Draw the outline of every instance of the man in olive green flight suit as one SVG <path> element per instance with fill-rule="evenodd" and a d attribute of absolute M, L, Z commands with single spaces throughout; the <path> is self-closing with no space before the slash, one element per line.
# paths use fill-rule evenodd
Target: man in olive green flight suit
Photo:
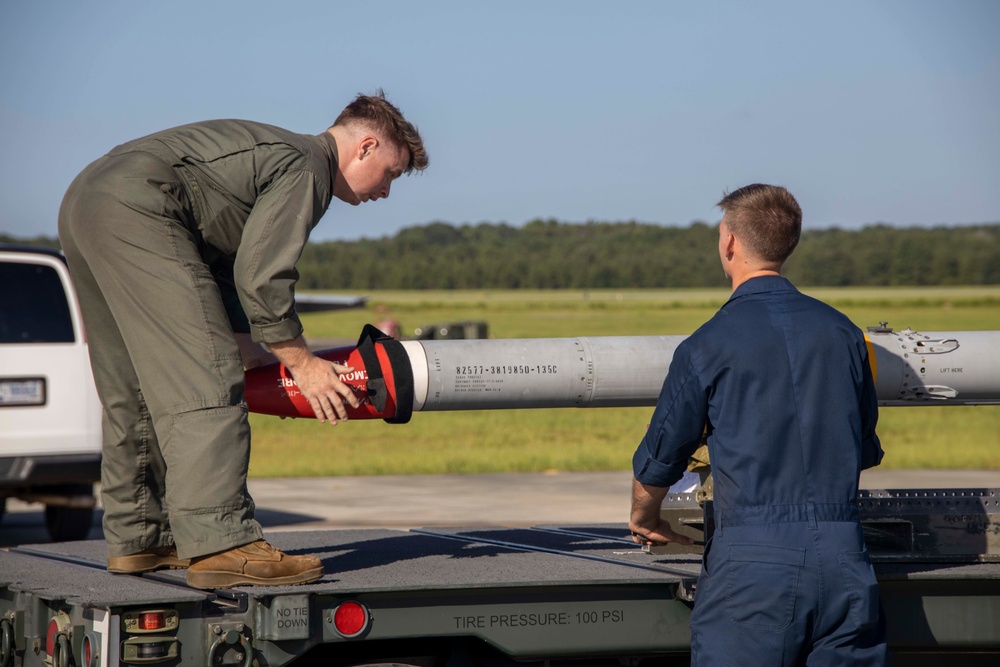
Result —
<path fill-rule="evenodd" d="M 96 384 L 104 407 L 102 488 L 109 571 L 131 573 L 189 565 L 188 582 L 197 587 L 303 583 L 322 577 L 322 563 L 314 557 L 284 554 L 265 543 L 246 484 L 251 439 L 244 395 L 244 369 L 276 358 L 287 366 L 321 422 L 346 420 L 345 401 L 355 407 L 359 400 L 337 375 L 350 369 L 318 358 L 308 350 L 294 305 L 295 267 L 311 232 L 334 197 L 353 205 L 388 197 L 393 179 L 429 164 L 418 130 L 379 92 L 373 96 L 359 95 L 322 135 L 304 135 L 249 121 L 217 120 L 177 127 L 123 144 L 88 166 L 70 185 L 59 214 L 59 235 L 81 303 Z"/>

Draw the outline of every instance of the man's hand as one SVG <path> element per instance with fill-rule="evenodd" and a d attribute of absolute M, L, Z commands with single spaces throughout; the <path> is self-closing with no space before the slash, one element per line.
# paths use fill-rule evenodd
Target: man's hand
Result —
<path fill-rule="evenodd" d="M 655 527 L 651 528 L 636 525 L 630 522 L 629 526 L 633 541 L 638 544 L 653 545 L 665 545 L 671 542 L 689 546 L 695 543 L 691 538 L 673 531 L 671 525 L 668 521 L 660 519 L 658 523 Z"/>
<path fill-rule="evenodd" d="M 664 545 L 673 542 L 683 545 L 691 546 L 694 542 L 691 538 L 675 532 L 669 522 L 661 518 L 660 513 L 662 502 L 668 490 L 666 487 L 660 487 L 645 485 L 637 480 L 633 480 L 631 517 L 629 523 L 629 527 L 634 542 L 639 544 Z"/>
<path fill-rule="evenodd" d="M 288 369 L 302 394 L 306 398 L 320 422 L 328 422 L 333 425 L 348 418 L 345 403 L 355 408 L 359 407 L 360 402 L 352 387 L 341 381 L 338 375 L 354 371 L 352 367 L 333 363 L 316 356 L 309 350 L 301 336 L 300 337 L 291 341 L 268 344 L 273 353 Z"/>

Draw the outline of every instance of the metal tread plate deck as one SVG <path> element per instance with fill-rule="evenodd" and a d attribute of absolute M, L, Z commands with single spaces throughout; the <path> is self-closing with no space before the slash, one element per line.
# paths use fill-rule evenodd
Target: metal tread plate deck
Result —
<path fill-rule="evenodd" d="M 126 606 L 132 604 L 164 604 L 197 603 L 211 598 L 211 592 L 179 587 L 140 577 L 123 577 L 77 563 L 37 558 L 25 554 L 0 551 L 0 593 L 6 590 L 16 593 L 25 592 L 44 600 L 62 600 L 85 607 Z"/>
<path fill-rule="evenodd" d="M 268 533 L 268 540 L 285 551 L 320 556 L 329 573 L 319 582 L 302 586 L 237 588 L 231 594 L 256 601 L 259 640 L 285 639 L 268 609 L 282 596 L 291 601 L 304 595 L 316 600 L 314 611 L 328 609 L 339 598 L 361 599 L 378 613 L 380 626 L 389 635 L 424 636 L 476 632 L 517 656 L 541 655 L 546 650 L 568 651 L 588 636 L 601 647 L 629 627 L 639 634 L 620 637 L 623 646 L 685 647 L 688 607 L 676 598 L 687 599 L 688 585 L 700 569 L 700 556 L 689 554 L 650 554 L 631 542 L 625 523 L 511 528 L 486 527 L 421 529 L 410 531 L 375 529 Z M 997 650 L 1000 645 L 995 619 L 1000 618 L 1000 564 L 877 563 L 876 567 L 890 624 L 890 642 L 900 650 Z M 81 606 L 106 607 L 210 601 L 218 593 L 187 588 L 182 570 L 139 576 L 112 575 L 103 570 L 107 545 L 99 541 L 20 546 L 9 552 L 0 551 L 0 593 L 23 591 L 43 599 L 65 600 Z M 578 626 L 455 628 L 453 619 L 498 614 L 505 618 L 530 612 L 536 615 L 565 613 L 568 600 L 582 601 L 571 612 L 593 608 L 634 618 L 671 617 L 669 633 L 615 624 L 581 633 Z M 418 604 L 435 609 L 435 614 L 411 614 Z M 564 633 L 555 645 L 552 631 Z"/>
<path fill-rule="evenodd" d="M 620 564 L 630 567 L 658 571 L 692 581 L 698 576 L 701 564 L 700 555 L 685 554 L 667 555 L 649 553 L 632 541 L 626 524 L 603 524 L 588 526 L 542 526 L 530 528 L 467 527 L 420 529 L 421 533 L 437 535 L 478 542 L 485 542 L 516 548 L 571 555 L 577 558 Z"/>
<path fill-rule="evenodd" d="M 297 586 L 241 588 L 246 593 L 331 593 L 581 584 L 675 583 L 697 577 L 700 570 L 700 554 L 649 554 L 631 541 L 626 524 L 547 525 L 530 528 L 476 527 L 430 528 L 413 530 L 359 529 L 268 533 L 269 542 L 290 553 L 315 555 L 323 561 L 327 574 L 317 583 Z M 0 588 L 24 589 L 47 598 L 76 599 L 89 605 L 127 604 L 133 601 L 196 601 L 210 594 L 186 587 L 184 571 L 163 571 L 138 577 L 111 575 L 103 570 L 107 552 L 104 540 L 16 546 L 10 552 L 0 551 Z M 978 580 L 1000 585 L 1000 563 L 883 562 L 874 564 L 880 580 Z"/>
<path fill-rule="evenodd" d="M 484 528 L 422 529 L 436 534 L 449 534 L 469 540 L 487 540 L 519 545 L 523 548 L 555 549 L 580 556 L 593 555 L 633 565 L 650 566 L 672 574 L 696 576 L 700 573 L 701 556 L 688 553 L 668 554 L 661 553 L 652 554 L 642 551 L 632 542 L 626 523 L 619 524 L 543 525 L 528 529 L 521 528 L 499 529 L 494 527 Z M 945 581 L 966 580 L 991 581 L 1000 587 L 1000 563 L 908 562 L 874 562 L 875 570 L 879 580 L 941 580 Z"/>
<path fill-rule="evenodd" d="M 622 566 L 618 563 L 577 558 L 571 553 L 548 553 L 535 550 L 401 530 L 363 529 L 267 533 L 267 540 L 288 553 L 314 555 L 323 561 L 327 574 L 316 583 L 294 586 L 259 586 L 230 589 L 252 595 L 271 596 L 286 594 L 332 594 L 460 589 L 507 588 L 535 586 L 677 584 L 680 578 L 663 571 Z M 8 552 L 0 551 L 0 587 L 46 593 L 44 597 L 74 600 L 85 606 L 112 606 L 153 599 L 164 602 L 196 601 L 212 594 L 186 587 L 184 570 L 164 571 L 138 576 L 111 575 L 104 570 L 107 552 L 104 540 L 19 546 Z"/>

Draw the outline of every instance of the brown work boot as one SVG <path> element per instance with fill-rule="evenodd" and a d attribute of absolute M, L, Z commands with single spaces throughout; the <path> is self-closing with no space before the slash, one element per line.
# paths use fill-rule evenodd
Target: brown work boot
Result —
<path fill-rule="evenodd" d="M 197 588 L 225 588 L 242 585 L 282 585 L 306 583 L 319 579 L 324 573 L 321 560 L 311 556 L 298 556 L 286 554 L 276 549 L 263 540 L 258 541 L 214 554 L 193 559 L 187 574 L 187 584 Z"/>
<path fill-rule="evenodd" d="M 178 559 L 176 548 L 172 546 L 151 548 L 138 553 L 122 556 L 108 557 L 107 568 L 109 572 L 116 573 L 134 574 L 164 569 L 174 569 L 185 568 L 190 565 L 190 559 Z"/>

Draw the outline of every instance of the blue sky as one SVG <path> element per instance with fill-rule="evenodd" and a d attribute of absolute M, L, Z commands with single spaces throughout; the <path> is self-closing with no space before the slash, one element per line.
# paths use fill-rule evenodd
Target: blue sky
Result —
<path fill-rule="evenodd" d="M 55 235 L 59 201 L 76 172 L 118 143 L 167 127 L 209 118 L 242 117 L 309 133 L 322 132 L 353 95 L 381 87 L 423 133 L 432 164 L 425 173 L 400 179 L 389 199 L 352 208 L 335 200 L 312 239 L 378 237 L 427 222 L 520 224 L 538 217 L 572 222 L 633 220 L 676 225 L 720 219 L 714 204 L 725 190 L 758 181 L 785 184 L 800 199 L 807 228 L 858 227 L 880 221 L 899 226 L 1000 222 L 1000 1 L 842 0 L 835 2 L 447 2 L 221 1 L 0 1 L 0 231 L 18 236 Z"/>

